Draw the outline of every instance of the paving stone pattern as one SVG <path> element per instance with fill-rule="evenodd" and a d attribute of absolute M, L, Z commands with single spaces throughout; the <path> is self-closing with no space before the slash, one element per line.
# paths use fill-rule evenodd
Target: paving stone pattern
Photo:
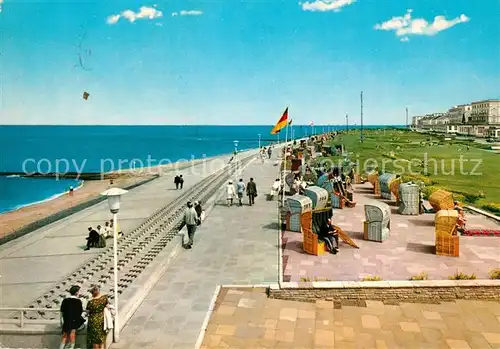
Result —
<path fill-rule="evenodd" d="M 263 164 L 256 160 L 244 170 L 241 176 L 246 181 L 251 177 L 255 178 L 259 194 L 253 207 L 247 206 L 247 198 L 243 207 L 226 207 L 224 196 L 196 232 L 193 250 L 184 250 L 172 263 L 122 331 L 120 343 L 114 344 L 111 348 L 149 348 L 167 349 L 172 348 L 193 349 L 196 342 L 216 287 L 222 284 L 256 284 L 275 283 L 278 279 L 278 201 L 266 201 L 266 196 L 279 171 L 274 159 Z"/>
<path fill-rule="evenodd" d="M 361 306 L 349 306 L 335 307 L 333 301 L 319 301 L 311 303 L 269 299 L 265 293 L 259 290 L 227 289 L 222 288 L 212 314 L 201 349 L 235 348 L 239 349 L 272 348 L 295 349 L 376 349 L 500 349 L 500 303 L 483 301 L 460 301 L 435 304 L 402 303 L 398 305 L 386 305 L 378 301 L 367 301 Z"/>
<path fill-rule="evenodd" d="M 434 246 L 435 241 L 434 214 L 427 214 L 416 216 L 401 215 L 397 213 L 397 206 L 389 201 L 380 200 L 391 204 L 391 228 L 390 237 L 382 243 L 363 240 L 364 204 L 374 199 L 370 183 L 356 186 L 354 198 L 357 203 L 355 208 L 338 209 L 334 211 L 334 222 L 349 234 L 360 248 L 355 249 L 343 243 L 340 244 L 340 251 L 337 255 L 327 254 L 320 256 L 307 255 L 302 249 L 302 234 L 293 232 L 284 232 L 284 281 L 299 281 L 304 278 L 337 281 L 358 281 L 367 275 L 377 275 L 386 280 L 406 280 L 415 275 L 425 271 L 430 279 L 446 279 L 457 271 L 469 274 L 475 273 L 478 278 L 488 278 L 489 269 L 500 267 L 500 237 L 460 236 L 460 258 L 436 256 Z M 467 213 L 467 226 L 471 229 L 500 229 L 500 225 L 484 216 Z"/>

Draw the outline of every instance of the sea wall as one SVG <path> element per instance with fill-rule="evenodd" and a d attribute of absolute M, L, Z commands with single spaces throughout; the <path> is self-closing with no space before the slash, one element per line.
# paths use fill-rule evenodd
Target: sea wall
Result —
<path fill-rule="evenodd" d="M 428 302 L 433 303 L 443 301 L 453 301 L 458 299 L 500 301 L 500 280 L 441 280 L 437 281 L 392 281 L 340 282 L 285 283 L 278 285 L 272 285 L 269 290 L 269 298 L 310 302 L 318 300 L 334 300 L 338 301 L 371 300 L 389 302 Z"/>

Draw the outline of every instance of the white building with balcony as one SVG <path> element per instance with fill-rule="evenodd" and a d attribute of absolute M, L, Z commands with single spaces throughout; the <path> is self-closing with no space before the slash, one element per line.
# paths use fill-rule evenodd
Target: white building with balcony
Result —
<path fill-rule="evenodd" d="M 489 99 L 491 100 L 486 100 L 474 102 L 471 105 L 471 114 L 470 123 L 478 125 L 500 125 L 500 100 L 493 100 Z"/>

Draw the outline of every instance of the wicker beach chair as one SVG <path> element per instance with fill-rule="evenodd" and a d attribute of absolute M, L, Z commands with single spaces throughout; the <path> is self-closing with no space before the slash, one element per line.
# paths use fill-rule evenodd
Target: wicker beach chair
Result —
<path fill-rule="evenodd" d="M 420 213 L 419 207 L 420 203 L 420 188 L 417 184 L 411 183 L 402 183 L 399 187 L 399 198 L 400 198 L 399 202 L 398 213 L 404 215 L 419 215 Z"/>
<path fill-rule="evenodd" d="M 287 206 L 289 211 L 286 216 L 286 230 L 294 232 L 301 232 L 301 228 L 305 225 L 308 227 L 310 226 L 308 222 L 310 218 L 313 204 L 310 198 L 306 196 L 299 195 L 295 195 L 287 198 Z"/>
<path fill-rule="evenodd" d="M 436 212 L 440 211 L 441 210 L 446 210 L 453 209 L 454 205 L 453 194 L 447 191 L 439 189 L 433 193 L 429 196 L 428 200 L 430 204 Z"/>
<path fill-rule="evenodd" d="M 400 199 L 399 192 L 399 187 L 401 183 L 401 177 L 396 176 L 398 177 L 392 181 L 390 185 L 390 190 L 392 194 L 395 198 L 396 203 L 399 203 Z"/>
<path fill-rule="evenodd" d="M 374 193 L 376 197 L 380 197 L 381 194 L 380 189 L 379 176 L 378 171 L 374 171 L 370 173 L 367 176 L 368 181 L 371 183 L 374 189 Z"/>
<path fill-rule="evenodd" d="M 318 238 L 318 233 L 322 223 L 327 220 L 332 216 L 332 209 L 324 209 L 319 211 L 314 212 L 314 211 L 311 212 L 309 224 L 304 224 L 302 228 L 303 240 L 303 248 L 306 253 L 317 256 L 323 255 L 327 250 L 325 243 Z"/>
<path fill-rule="evenodd" d="M 389 237 L 390 229 L 390 209 L 388 205 L 384 203 L 376 201 L 373 201 L 364 205 L 366 220 L 364 223 L 364 236 L 365 240 L 381 242 L 385 241 Z"/>
<path fill-rule="evenodd" d="M 379 176 L 380 190 L 380 194 L 383 199 L 391 200 L 395 200 L 396 198 L 393 194 L 390 187 L 393 181 L 396 180 L 396 175 L 391 173 L 385 173 Z"/>
<path fill-rule="evenodd" d="M 457 210 L 452 209 L 450 210 L 441 210 L 436 213 L 435 220 L 435 238 L 436 254 L 442 256 L 459 257 L 459 237 L 457 233 L 457 223 L 459 214 Z"/>
<path fill-rule="evenodd" d="M 305 189 L 305 195 L 311 199 L 313 207 L 313 210 L 317 210 L 322 209 L 326 207 L 328 202 L 328 191 L 325 189 L 318 186 L 310 186 Z"/>

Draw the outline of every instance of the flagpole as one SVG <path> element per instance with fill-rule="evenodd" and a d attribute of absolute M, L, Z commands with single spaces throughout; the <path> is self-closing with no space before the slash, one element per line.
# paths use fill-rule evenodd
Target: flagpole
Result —
<path fill-rule="evenodd" d="M 284 183 L 287 167 L 287 148 L 288 148 L 287 144 L 288 138 L 288 133 L 289 123 L 288 119 L 290 115 L 288 106 L 287 109 L 288 113 L 287 122 L 285 136 L 285 143 L 284 162 L 284 169 L 282 179 L 282 183 Z M 285 200 L 285 194 L 283 191 L 282 196 L 282 205 L 284 208 Z"/>

